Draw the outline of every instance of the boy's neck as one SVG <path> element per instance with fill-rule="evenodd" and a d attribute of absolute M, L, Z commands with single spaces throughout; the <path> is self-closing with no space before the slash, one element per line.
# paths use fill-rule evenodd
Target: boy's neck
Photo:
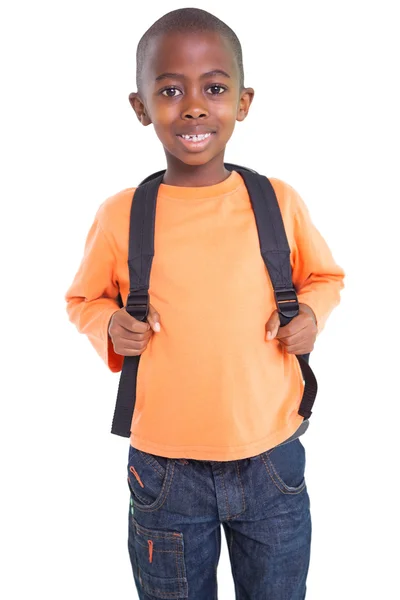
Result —
<path fill-rule="evenodd" d="M 215 185 L 227 179 L 231 172 L 224 168 L 223 158 L 217 162 L 212 160 L 208 163 L 196 166 L 183 164 L 181 161 L 173 160 L 174 157 L 167 157 L 167 169 L 162 182 L 167 185 L 183 187 L 201 187 Z"/>

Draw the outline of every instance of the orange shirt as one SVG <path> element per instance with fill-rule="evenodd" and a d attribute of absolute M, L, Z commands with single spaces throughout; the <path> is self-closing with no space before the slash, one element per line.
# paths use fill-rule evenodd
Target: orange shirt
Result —
<path fill-rule="evenodd" d="M 234 170 L 227 179 L 215 185 L 203 187 L 180 187 L 161 184 L 157 202 L 155 233 L 155 251 L 150 280 L 150 302 L 160 314 L 161 331 L 153 334 L 139 362 L 136 403 L 131 425 L 131 444 L 138 449 L 160 456 L 222 461 L 240 459 L 256 455 L 284 441 L 293 434 L 304 420 L 298 413 L 304 385 L 297 358 L 285 352 L 277 340 L 265 341 L 265 325 L 276 308 L 272 286 L 260 252 L 256 223 L 247 190 L 240 175 Z M 67 309 L 70 320 L 84 333 L 112 372 L 121 371 L 123 357 L 115 353 L 107 330 L 112 313 L 119 309 L 116 299 L 120 291 L 125 306 L 129 285 L 127 262 L 130 208 L 135 188 L 128 188 L 105 200 L 99 208 L 87 237 L 84 256 L 72 284 L 66 293 Z M 335 262 L 326 243 L 312 222 L 305 204 L 293 188 L 280 180 L 271 178 L 279 203 L 291 252 L 293 279 L 299 301 L 310 306 L 317 317 L 318 333 L 322 330 L 329 314 L 340 301 L 340 291 L 343 287 L 344 272 Z"/>

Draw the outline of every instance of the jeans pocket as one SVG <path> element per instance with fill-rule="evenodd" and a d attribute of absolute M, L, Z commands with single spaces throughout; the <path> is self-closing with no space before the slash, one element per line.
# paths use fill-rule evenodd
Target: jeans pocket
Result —
<path fill-rule="evenodd" d="M 134 539 L 130 541 L 136 555 L 137 577 L 139 584 L 145 593 L 152 598 L 184 599 L 188 599 L 188 584 L 185 563 L 183 533 L 175 531 L 144 528 L 132 517 L 132 535 Z"/>
<path fill-rule="evenodd" d="M 299 438 L 288 443 L 277 446 L 261 454 L 261 457 L 269 477 L 277 488 L 284 494 L 297 494 L 303 491 L 306 487 L 305 476 L 305 466 L 306 462 L 305 449 Z"/>
<path fill-rule="evenodd" d="M 154 455 L 137 449 L 130 445 L 127 469 L 127 480 L 133 504 L 138 510 L 147 511 L 155 510 L 160 507 L 167 497 L 172 481 L 174 470 L 174 461 L 168 458 Z"/>

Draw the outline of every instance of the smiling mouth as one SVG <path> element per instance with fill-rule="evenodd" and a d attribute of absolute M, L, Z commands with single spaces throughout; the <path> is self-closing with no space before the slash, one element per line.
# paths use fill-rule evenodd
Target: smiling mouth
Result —
<path fill-rule="evenodd" d="M 211 131 L 210 133 L 202 134 L 184 135 L 182 134 L 177 136 L 185 140 L 193 142 L 197 142 L 202 141 L 208 138 L 212 135 Z"/>
<path fill-rule="evenodd" d="M 186 150 L 190 152 L 201 152 L 207 148 L 211 143 L 211 139 L 215 132 L 208 132 L 201 134 L 178 134 L 177 136 L 181 141 L 181 143 Z"/>

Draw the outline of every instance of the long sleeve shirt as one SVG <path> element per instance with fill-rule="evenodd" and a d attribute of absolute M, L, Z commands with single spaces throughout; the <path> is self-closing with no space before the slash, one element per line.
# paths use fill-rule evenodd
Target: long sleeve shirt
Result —
<path fill-rule="evenodd" d="M 243 179 L 234 170 L 222 183 L 203 187 L 183 187 L 161 184 L 158 192 L 155 229 L 155 252 L 150 277 L 150 302 L 160 315 L 161 331 L 153 334 L 140 359 L 130 441 L 134 447 L 160 456 L 224 461 L 254 456 L 288 439 L 302 424 L 303 418 L 298 414 L 304 383 L 296 356 L 285 351 L 277 339 L 266 341 L 265 325 L 276 307 L 272 285 L 261 255 L 253 209 Z M 111 316 L 119 309 L 118 294 L 125 305 L 129 289 L 129 276 L 127 263 L 130 209 L 135 188 L 127 188 L 108 198 L 100 205 L 88 234 L 83 258 L 74 279 L 65 296 L 69 318 L 81 333 L 85 334 L 111 372 L 122 370 L 123 357 L 115 352 L 108 331 Z M 327 244 L 312 222 L 307 207 L 297 192 L 285 182 L 270 177 L 278 200 L 291 252 L 292 279 L 300 302 L 309 305 L 315 313 L 319 336 L 331 311 L 339 304 L 345 271 L 335 262 Z"/>

